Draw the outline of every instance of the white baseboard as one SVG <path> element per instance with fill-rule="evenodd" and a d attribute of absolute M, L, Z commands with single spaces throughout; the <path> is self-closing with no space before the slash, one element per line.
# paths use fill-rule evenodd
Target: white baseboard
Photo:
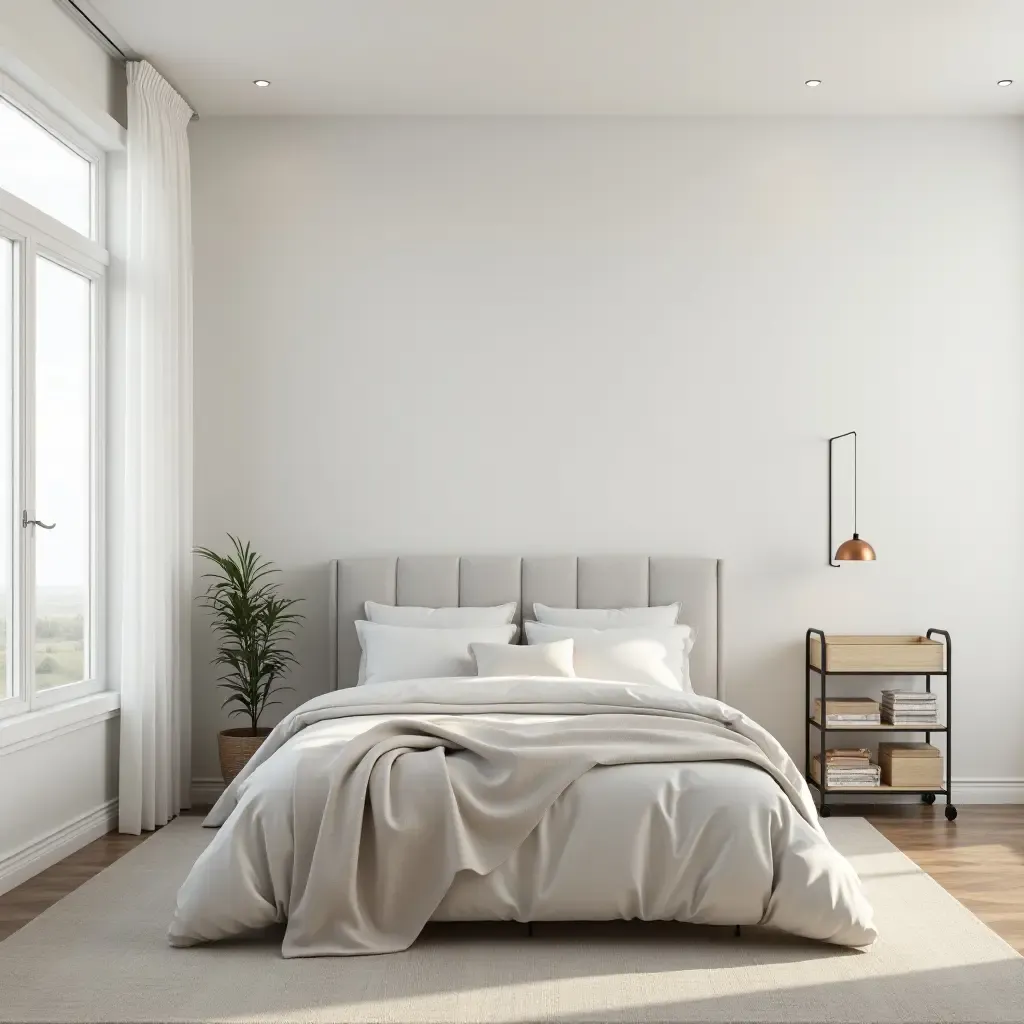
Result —
<path fill-rule="evenodd" d="M 117 826 L 118 804 L 117 798 L 113 798 L 102 805 L 78 817 L 53 833 L 39 838 L 0 858 L 0 895 L 6 892 L 109 832 Z"/>
<path fill-rule="evenodd" d="M 1024 804 L 1024 779 L 1004 779 L 954 779 L 952 792 L 955 804 Z"/>
<path fill-rule="evenodd" d="M 193 778 L 191 784 L 191 803 L 193 807 L 205 807 L 212 806 L 224 791 L 225 785 L 221 777 L 206 777 L 202 778 Z"/>

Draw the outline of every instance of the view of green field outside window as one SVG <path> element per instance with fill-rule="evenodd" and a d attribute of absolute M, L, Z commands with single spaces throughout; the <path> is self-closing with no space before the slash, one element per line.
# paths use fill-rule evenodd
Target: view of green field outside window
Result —
<path fill-rule="evenodd" d="M 84 595 L 80 588 L 38 587 L 35 656 L 35 686 L 43 689 L 84 679 L 85 632 Z M 6 591 L 3 595 L 4 606 L 0 613 L 0 679 L 6 678 L 6 660 L 9 647 L 7 633 L 8 621 L 7 596 Z"/>

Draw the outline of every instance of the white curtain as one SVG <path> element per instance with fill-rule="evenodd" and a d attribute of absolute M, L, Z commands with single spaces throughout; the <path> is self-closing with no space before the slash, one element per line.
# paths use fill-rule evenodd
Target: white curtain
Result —
<path fill-rule="evenodd" d="M 149 63 L 144 61 L 128 63 L 126 326 L 124 361 L 122 564 L 120 675 L 121 679 L 119 831 L 136 834 L 165 824 L 188 804 L 190 779 L 190 627 L 192 520 L 192 265 L 189 151 L 186 130 L 193 111 Z"/>

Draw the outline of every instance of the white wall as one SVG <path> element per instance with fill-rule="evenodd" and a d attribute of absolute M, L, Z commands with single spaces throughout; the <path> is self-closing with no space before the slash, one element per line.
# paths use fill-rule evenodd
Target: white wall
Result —
<path fill-rule="evenodd" d="M 1 894 L 112 829 L 116 824 L 118 720 L 108 714 L 86 725 L 12 749 L 0 747 L 0 881 Z"/>
<path fill-rule="evenodd" d="M 124 64 L 113 59 L 52 0 L 0 0 L 0 51 L 7 49 L 50 86 L 73 103 L 77 110 L 88 114 L 101 110 L 122 125 L 126 124 L 126 90 Z"/>
<path fill-rule="evenodd" d="M 575 120 L 204 119 L 192 126 L 196 277 L 196 539 L 217 546 L 230 529 L 286 567 L 288 588 L 307 598 L 301 669 L 287 707 L 327 686 L 326 563 L 332 556 L 387 552 L 682 552 L 727 559 L 726 652 L 730 700 L 772 729 L 795 755 L 802 751 L 803 634 L 811 624 L 833 631 L 953 631 L 957 680 L 955 774 L 962 779 L 1024 781 L 1024 676 L 1016 642 L 1022 608 L 1022 242 L 1024 171 L 1021 124 L 1013 120 Z M 878 549 L 876 565 L 826 567 L 826 436 L 855 428 L 861 432 L 861 531 Z M 219 696 L 211 685 L 209 632 L 196 616 L 195 777 L 215 777 Z"/>

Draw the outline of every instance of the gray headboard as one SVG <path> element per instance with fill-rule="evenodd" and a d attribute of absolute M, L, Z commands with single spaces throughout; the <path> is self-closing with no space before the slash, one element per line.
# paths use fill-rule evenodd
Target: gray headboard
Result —
<path fill-rule="evenodd" d="M 690 658 L 690 676 L 695 692 L 725 700 L 722 682 L 721 560 L 672 556 L 434 556 L 362 557 L 331 562 L 330 613 L 333 637 L 331 675 L 335 689 L 350 686 L 355 683 L 361 652 L 353 622 L 364 617 L 364 601 L 371 600 L 388 604 L 430 606 L 486 606 L 518 601 L 517 619 L 531 618 L 534 601 L 558 607 L 602 608 L 633 607 L 681 602 L 680 621 L 696 629 L 696 642 Z"/>

